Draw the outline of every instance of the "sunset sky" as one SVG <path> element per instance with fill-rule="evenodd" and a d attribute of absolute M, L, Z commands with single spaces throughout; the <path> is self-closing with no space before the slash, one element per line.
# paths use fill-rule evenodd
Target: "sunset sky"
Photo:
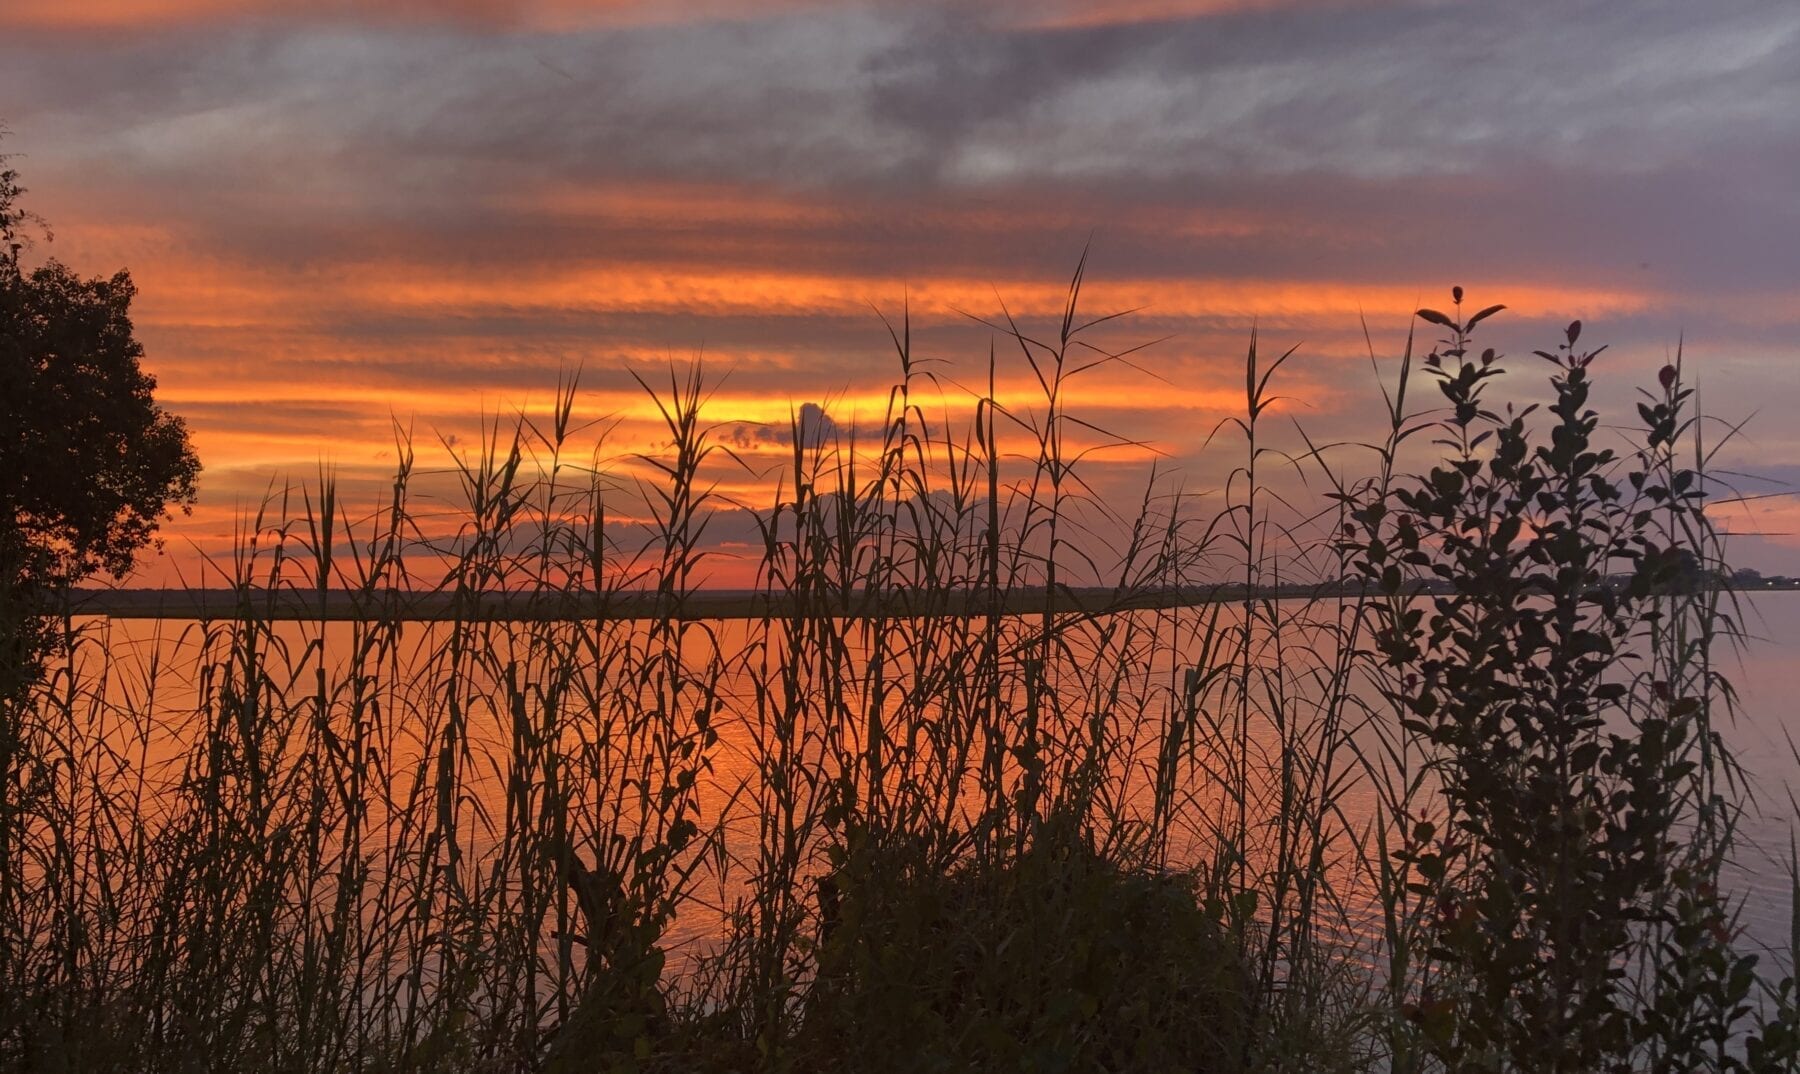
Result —
<path fill-rule="evenodd" d="M 1684 344 L 1710 414 L 1751 423 L 1720 459 L 1750 493 L 1791 491 L 1800 477 L 1800 6 L 1785 2 L 1457 3 L 1304 0 L 924 3 L 236 0 L 0 0 L 0 142 L 54 236 L 32 250 L 94 275 L 129 267 L 140 288 L 135 320 L 164 404 L 187 419 L 204 466 L 200 507 L 170 526 L 169 554 L 143 580 L 228 543 L 235 519 L 277 483 L 334 466 L 353 494 L 376 497 L 393 462 L 393 421 L 417 431 L 423 465 L 476 435 L 483 416 L 546 405 L 561 374 L 583 369 L 583 414 L 620 418 L 607 446 L 620 457 L 656 445 L 631 369 L 653 375 L 699 354 L 722 379 L 711 416 L 749 430 L 813 401 L 842 423 L 878 411 L 895 365 L 882 319 L 910 304 L 919 352 L 943 360 L 949 400 L 983 380 L 990 332 L 969 318 L 1001 310 L 1046 325 L 1090 236 L 1090 309 L 1142 308 L 1105 336 L 1119 346 L 1160 339 L 1132 370 L 1094 380 L 1078 407 L 1087 419 L 1146 441 L 1196 488 L 1214 487 L 1226 467 L 1198 449 L 1242 393 L 1241 355 L 1254 324 L 1269 347 L 1298 345 L 1287 409 L 1323 439 L 1375 432 L 1379 400 L 1362 337 L 1364 316 L 1383 360 L 1397 356 L 1414 306 L 1445 304 L 1450 284 L 1511 307 L 1485 339 L 1513 356 L 1551 345 L 1570 318 L 1613 347 L 1597 368 L 1616 406 Z M 1728 516 L 1740 564 L 1800 574 L 1800 500 L 1782 493 Z M 1023 407 L 1027 375 L 1014 364 L 1002 377 Z M 1097 463 L 1136 473 L 1150 449 Z"/>

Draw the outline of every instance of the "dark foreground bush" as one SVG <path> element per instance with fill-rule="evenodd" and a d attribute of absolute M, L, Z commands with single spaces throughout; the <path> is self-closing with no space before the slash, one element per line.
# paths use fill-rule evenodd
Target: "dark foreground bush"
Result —
<path fill-rule="evenodd" d="M 996 864 L 966 860 L 944 871 L 916 844 L 857 839 L 834 874 L 821 882 L 822 930 L 818 978 L 806 1001 L 798 1049 L 803 1063 L 816 1069 L 879 1071 L 983 1070 L 1002 1071 L 1173 1070 L 1215 1072 L 1239 1069 L 1249 988 L 1240 961 L 1185 876 L 1120 867 L 1104 859 L 1069 825 L 1051 822 L 1022 853 Z"/>

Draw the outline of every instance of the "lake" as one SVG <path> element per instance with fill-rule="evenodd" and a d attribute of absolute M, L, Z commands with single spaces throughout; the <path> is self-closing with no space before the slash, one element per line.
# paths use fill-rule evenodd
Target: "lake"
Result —
<path fill-rule="evenodd" d="M 1743 896 L 1745 933 L 1753 946 L 1772 949 L 1785 959 L 1790 935 L 1792 904 L 1788 869 L 1796 817 L 1793 797 L 1800 797 L 1800 766 L 1795 747 L 1796 690 L 1800 688 L 1800 592 L 1772 592 L 1746 596 L 1743 628 L 1748 635 L 1739 653 L 1723 658 L 1722 669 L 1738 690 L 1739 713 L 1721 727 L 1721 734 L 1747 772 L 1753 795 L 1742 824 L 1738 857 L 1730 882 Z"/>
<path fill-rule="evenodd" d="M 318 710 L 334 721 L 378 720 L 364 730 L 382 771 L 367 821 L 388 824 L 405 808 L 394 804 L 430 789 L 425 773 L 446 726 L 444 698 L 460 692 L 468 764 L 455 805 L 471 860 L 480 861 L 515 823 L 507 811 L 543 804 L 518 782 L 544 776 L 510 769 L 526 707 L 534 724 L 546 695 L 530 683 L 555 677 L 559 655 L 586 644 L 592 682 L 558 702 L 578 714 L 584 697 L 591 713 L 566 716 L 553 736 L 596 767 L 624 760 L 591 714 L 668 700 L 670 686 L 654 686 L 645 626 L 620 622 L 597 628 L 612 640 L 596 644 L 572 624 L 477 624 L 481 651 L 464 654 L 461 669 L 446 672 L 451 629 L 443 624 L 404 624 L 371 655 L 369 634 L 358 623 L 277 623 L 262 640 L 265 709 L 300 749 Z M 805 637 L 784 658 L 750 621 L 685 627 L 686 663 L 698 662 L 681 703 L 708 706 L 718 738 L 694 795 L 699 817 L 719 820 L 725 833 L 709 895 L 685 908 L 671 937 L 704 945 L 718 932 L 731 899 L 742 897 L 768 831 L 749 800 L 796 802 L 770 793 L 770 759 L 786 733 L 791 764 L 829 766 L 833 748 L 854 753 L 872 702 L 918 734 L 953 708 L 967 709 L 969 682 L 955 678 L 957 650 L 972 651 L 966 623 L 940 634 L 908 633 L 906 654 L 888 667 L 889 691 L 871 702 L 866 683 L 830 680 L 828 664 L 856 669 L 868 651 L 842 653 L 783 686 L 782 659 L 812 665 Z M 1740 896 L 1746 946 L 1785 956 L 1792 908 L 1787 863 L 1800 764 L 1787 736 L 1792 686 L 1800 669 L 1800 592 L 1770 592 L 1746 598 L 1744 644 L 1720 662 L 1739 693 L 1739 710 L 1720 730 L 1744 767 L 1752 790 L 1728 883 Z M 202 696 L 214 697 L 234 658 L 227 637 L 196 622 L 92 621 L 78 676 L 107 703 L 87 710 L 119 745 L 112 778 L 142 780 L 133 792 L 146 818 L 161 814 L 163 796 L 191 776 Z M 1150 763 L 1189 665 L 1219 658 L 1205 649 L 1242 616 L 1234 604 L 1203 630 L 1206 609 L 1122 613 L 1075 633 L 1076 658 L 1056 684 L 1071 713 L 1087 719 L 1108 706 L 1114 809 L 1121 825 L 1140 824 L 1155 812 Z M 1210 756 L 1196 756 L 1179 791 L 1185 818 L 1169 841 L 1173 864 L 1204 860 L 1219 815 L 1233 808 L 1230 781 L 1256 782 L 1245 759 L 1231 759 L 1230 728 L 1219 726 Z M 1239 741 L 1272 773 L 1281 753 L 1322 725 L 1316 712 L 1282 728 L 1264 712 L 1244 714 Z M 1290 640 L 1258 642 L 1258 668 L 1286 664 L 1295 683 L 1320 682 L 1331 654 Z M 612 811 L 595 825 L 628 831 L 635 825 L 599 787 L 621 787 L 614 773 L 571 795 L 577 809 Z M 1346 832 L 1375 815 L 1378 800 L 1366 780 L 1347 779 L 1339 797 Z M 1352 920 L 1364 882 L 1349 871 L 1338 876 Z M 966 774 L 933 785 L 941 798 L 969 790 Z M 819 869 L 818 846 L 806 846 L 800 875 Z M 1030 621 L 1012 619 L 1009 646 L 1029 633 Z M 927 774 L 936 763 L 926 750 L 908 761 Z M 839 621 L 843 638 L 869 640 L 857 627 Z M 641 728 L 645 737 L 620 739 L 654 746 L 658 732 Z"/>

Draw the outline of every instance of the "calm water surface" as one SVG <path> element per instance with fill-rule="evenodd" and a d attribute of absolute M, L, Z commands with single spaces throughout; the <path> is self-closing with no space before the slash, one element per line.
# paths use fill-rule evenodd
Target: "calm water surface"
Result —
<path fill-rule="evenodd" d="M 1740 832 L 1740 847 L 1731 881 L 1734 888 L 1743 894 L 1745 935 L 1752 945 L 1785 956 L 1789 944 L 1792 910 L 1789 868 L 1797 820 L 1794 800 L 1800 797 L 1800 724 L 1795 720 L 1796 702 L 1800 700 L 1800 591 L 1755 594 L 1744 599 L 1743 626 L 1749 636 L 1740 653 L 1724 655 L 1720 667 L 1737 689 L 1740 703 L 1735 719 L 1721 721 L 1720 732 L 1749 776 L 1752 798 Z"/>
<path fill-rule="evenodd" d="M 1800 753 L 1789 738 L 1800 680 L 1800 591 L 1747 596 L 1743 606 L 1743 627 L 1749 636 L 1738 653 L 1722 652 L 1719 664 L 1738 690 L 1739 708 L 1734 718 L 1720 721 L 1719 731 L 1746 771 L 1752 798 L 1740 830 L 1740 847 L 1727 881 L 1742 897 L 1744 939 L 1751 950 L 1770 952 L 1785 964 L 1792 912 L 1789 868 L 1791 835 L 1795 830 L 1794 798 L 1800 798 Z M 181 713 L 192 713 L 193 689 L 183 678 L 183 655 L 192 661 L 193 624 L 114 621 L 103 626 L 103 648 L 115 662 L 105 693 L 142 712 L 147 699 L 142 694 L 152 658 L 158 662 L 156 695 L 148 706 L 179 724 Z M 729 781 L 737 767 L 749 765 L 747 742 L 722 726 L 721 774 Z M 143 757 L 150 767 L 173 761 L 180 748 L 170 742 L 152 746 Z M 1176 678 L 1179 668 L 1170 654 L 1145 669 L 1148 679 Z M 1347 812 L 1370 813 L 1374 804 L 1366 788 L 1345 801 Z M 343 625 L 326 627 L 324 649 L 330 652 Z M 415 637 L 427 647 L 436 627 L 418 625 Z M 742 624 L 726 623 L 720 632 L 728 636 L 742 629 Z M 1139 697 L 1146 709 L 1156 702 L 1154 690 Z"/>

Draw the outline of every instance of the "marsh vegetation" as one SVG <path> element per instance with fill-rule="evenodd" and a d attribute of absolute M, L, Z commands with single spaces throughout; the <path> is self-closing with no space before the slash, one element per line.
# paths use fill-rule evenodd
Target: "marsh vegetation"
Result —
<path fill-rule="evenodd" d="M 1242 412 L 1204 435 L 1235 460 L 1222 492 L 1190 497 L 1152 473 L 1129 508 L 1093 492 L 1092 449 L 1116 439 L 1079 417 L 1080 378 L 1128 355 L 1093 342 L 1076 276 L 1062 319 L 1041 337 L 1001 320 L 983 392 L 959 407 L 895 324 L 896 382 L 880 424 L 823 431 L 795 419 L 771 503 L 727 504 L 714 490 L 720 468 L 742 465 L 709 422 L 701 369 L 643 385 L 666 424 L 666 450 L 633 462 L 641 482 L 608 472 L 570 380 L 550 413 L 496 425 L 458 461 L 455 514 L 415 498 L 415 454 L 403 438 L 390 500 L 372 511 L 343 504 L 330 476 L 274 499 L 245 527 L 229 581 L 235 606 L 164 630 L 137 660 L 102 621 L 67 617 L 46 671 L 0 720 L 0 1063 L 67 1070 L 1788 1070 L 1797 1055 L 1792 986 L 1733 948 L 1733 901 L 1718 885 L 1741 794 L 1715 728 L 1732 696 L 1711 655 L 1735 630 L 1729 593 L 1680 583 L 1688 563 L 1721 568 L 1722 544 L 1705 517 L 1707 444 L 1678 361 L 1616 432 L 1600 427 L 1587 395 L 1604 367 L 1578 330 L 1522 364 L 1476 344 L 1499 309 L 1420 311 L 1425 338 L 1376 361 L 1385 409 L 1363 445 L 1313 443 L 1272 402 L 1287 361 L 1249 341 Z M 728 623 L 680 614 L 701 590 L 715 512 L 750 508 L 763 613 Z M 481 612 L 497 591 L 566 600 L 579 614 L 508 619 Z M 1232 601 L 1143 607 L 1143 593 L 1234 585 Z M 1038 395 L 1027 407 L 994 389 L 1003 363 L 1029 373 Z M 1542 410 L 1494 402 L 1505 369 L 1514 395 L 1548 392 Z M 1316 600 L 1274 599 L 1271 587 L 1311 581 Z M 421 625 L 404 610 L 424 597 L 443 613 Z"/>

